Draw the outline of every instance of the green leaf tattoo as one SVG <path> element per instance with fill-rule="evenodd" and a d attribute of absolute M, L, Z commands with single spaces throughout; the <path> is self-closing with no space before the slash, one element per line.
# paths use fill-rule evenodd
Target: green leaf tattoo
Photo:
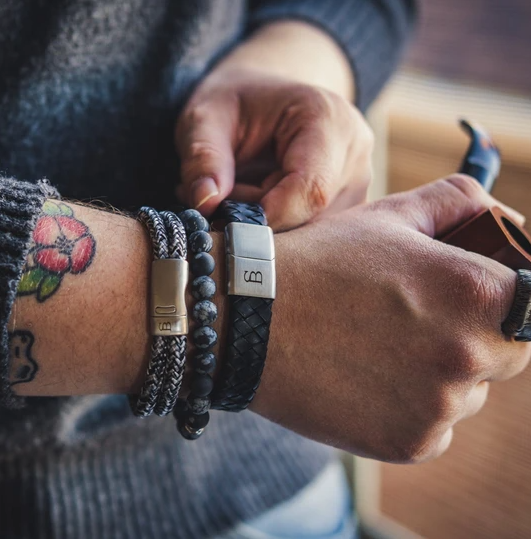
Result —
<path fill-rule="evenodd" d="M 41 285 L 41 283 L 44 279 L 49 273 L 39 266 L 36 266 L 30 269 L 26 268 L 19 283 L 18 290 L 18 295 L 25 295 L 37 293 Z"/>
<path fill-rule="evenodd" d="M 43 302 L 54 294 L 59 288 L 63 278 L 67 273 L 76 274 L 84 272 L 90 265 L 95 255 L 96 247 L 96 242 L 86 225 L 74 217 L 73 209 L 61 201 L 47 200 L 43 205 L 42 214 L 38 220 L 32 235 L 32 242 L 29 253 L 28 260 L 19 284 L 17 294 L 21 296 L 34 294 L 38 302 Z"/>
<path fill-rule="evenodd" d="M 42 212 L 46 215 L 52 215 L 50 216 L 58 215 L 73 216 L 73 210 L 66 204 L 62 202 L 48 199 L 44 203 L 42 208 Z"/>
<path fill-rule="evenodd" d="M 37 292 L 37 299 L 39 302 L 43 302 L 57 291 L 62 280 L 60 276 L 53 274 L 47 274 L 40 283 L 40 286 Z"/>

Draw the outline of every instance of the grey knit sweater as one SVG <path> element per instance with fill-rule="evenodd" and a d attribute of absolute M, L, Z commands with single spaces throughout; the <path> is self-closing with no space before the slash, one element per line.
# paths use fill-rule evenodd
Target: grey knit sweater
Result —
<path fill-rule="evenodd" d="M 356 74 L 359 107 L 365 110 L 393 70 L 415 13 L 410 0 L 249 1 L 101 0 L 0 0 L 0 403 L 0 538 L 52 538 L 86 539 L 171 537 L 212 538 L 242 520 L 251 518 L 295 494 L 317 474 L 331 456 L 327 448 L 300 437 L 249 412 L 238 414 L 217 413 L 206 436 L 191 444 L 178 437 L 172 419 L 137 420 L 131 414 L 124 396 L 16 399 L 9 393 L 6 327 L 34 222 L 47 188 L 34 182 L 47 176 L 65 197 L 80 199 L 99 198 L 127 210 L 146 204 L 168 208 L 179 168 L 171 140 L 176 117 L 187 96 L 212 63 L 256 27 L 274 19 L 299 18 L 322 27 L 334 37 L 347 53 Z"/>

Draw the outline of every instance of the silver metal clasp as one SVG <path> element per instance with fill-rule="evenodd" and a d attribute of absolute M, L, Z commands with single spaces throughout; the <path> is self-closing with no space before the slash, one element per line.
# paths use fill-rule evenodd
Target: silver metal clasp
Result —
<path fill-rule="evenodd" d="M 225 229 L 228 279 L 228 294 L 251 297 L 257 297 L 274 299 L 276 294 L 276 282 L 275 259 L 274 240 L 271 228 L 264 226 L 241 223 L 229 223 Z"/>
<path fill-rule="evenodd" d="M 187 261 L 178 259 L 161 259 L 152 262 L 151 285 L 151 334 L 155 336 L 173 336 L 186 335 L 188 331 L 188 321 L 185 297 L 186 288 L 188 281 L 189 270 Z"/>

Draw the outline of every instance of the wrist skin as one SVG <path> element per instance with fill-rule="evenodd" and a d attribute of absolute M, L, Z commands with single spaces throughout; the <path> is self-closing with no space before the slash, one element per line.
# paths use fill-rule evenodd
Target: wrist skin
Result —
<path fill-rule="evenodd" d="M 352 102 L 355 97 L 355 83 L 353 73 L 346 55 L 332 37 L 314 25 L 305 22 L 292 20 L 272 22 L 261 27 L 217 65 L 210 76 L 224 78 L 232 70 L 266 73 L 272 76 L 323 88 L 339 95 Z M 305 61 L 309 57 L 313 58 L 311 62 Z"/>
<path fill-rule="evenodd" d="M 149 279 L 152 257 L 149 236 L 143 225 L 133 219 L 83 206 L 67 203 L 73 209 L 75 218 L 87 226 L 96 242 L 95 256 L 89 267 L 78 275 L 66 274 L 57 292 L 40 304 L 33 295 L 20 296 L 16 299 L 8 327 L 9 331 L 31 331 L 35 338 L 31 353 L 39 367 L 33 380 L 12 386 L 15 393 L 21 396 L 53 396 L 118 393 L 131 394 L 137 393 L 143 382 L 151 355 L 149 327 Z M 213 231 L 213 248 L 211 252 L 216 261 L 216 268 L 211 276 L 216 283 L 217 291 L 213 300 L 218 308 L 218 318 L 213 326 L 218 334 L 218 342 L 213 351 L 218 359 L 217 373 L 222 365 L 227 320 L 226 309 L 225 247 L 223 233 Z M 181 395 L 187 396 L 191 359 L 194 353 L 192 342 L 188 339 L 187 372 Z M 191 330 L 195 327 L 191 314 L 196 300 L 191 296 L 189 284 L 186 298 Z"/>

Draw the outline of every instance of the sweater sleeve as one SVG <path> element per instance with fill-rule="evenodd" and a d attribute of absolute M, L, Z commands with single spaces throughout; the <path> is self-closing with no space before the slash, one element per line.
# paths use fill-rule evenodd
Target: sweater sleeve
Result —
<path fill-rule="evenodd" d="M 15 300 L 17 288 L 28 252 L 32 233 L 42 206 L 46 198 L 57 198 L 58 194 L 45 180 L 34 184 L 0 177 L 0 355 L 0 406 L 12 408 L 20 408 L 24 403 L 26 399 L 17 396 L 11 391 L 9 379 L 9 338 L 7 326 Z"/>
<path fill-rule="evenodd" d="M 302 20 L 316 25 L 332 36 L 344 51 L 350 62 L 356 81 L 356 106 L 364 112 L 375 98 L 398 64 L 404 50 L 407 39 L 416 19 L 416 0 L 328 0 L 320 2 L 313 0 L 250 0 L 249 25 L 250 30 L 272 21 L 283 19 L 293 19 Z"/>

